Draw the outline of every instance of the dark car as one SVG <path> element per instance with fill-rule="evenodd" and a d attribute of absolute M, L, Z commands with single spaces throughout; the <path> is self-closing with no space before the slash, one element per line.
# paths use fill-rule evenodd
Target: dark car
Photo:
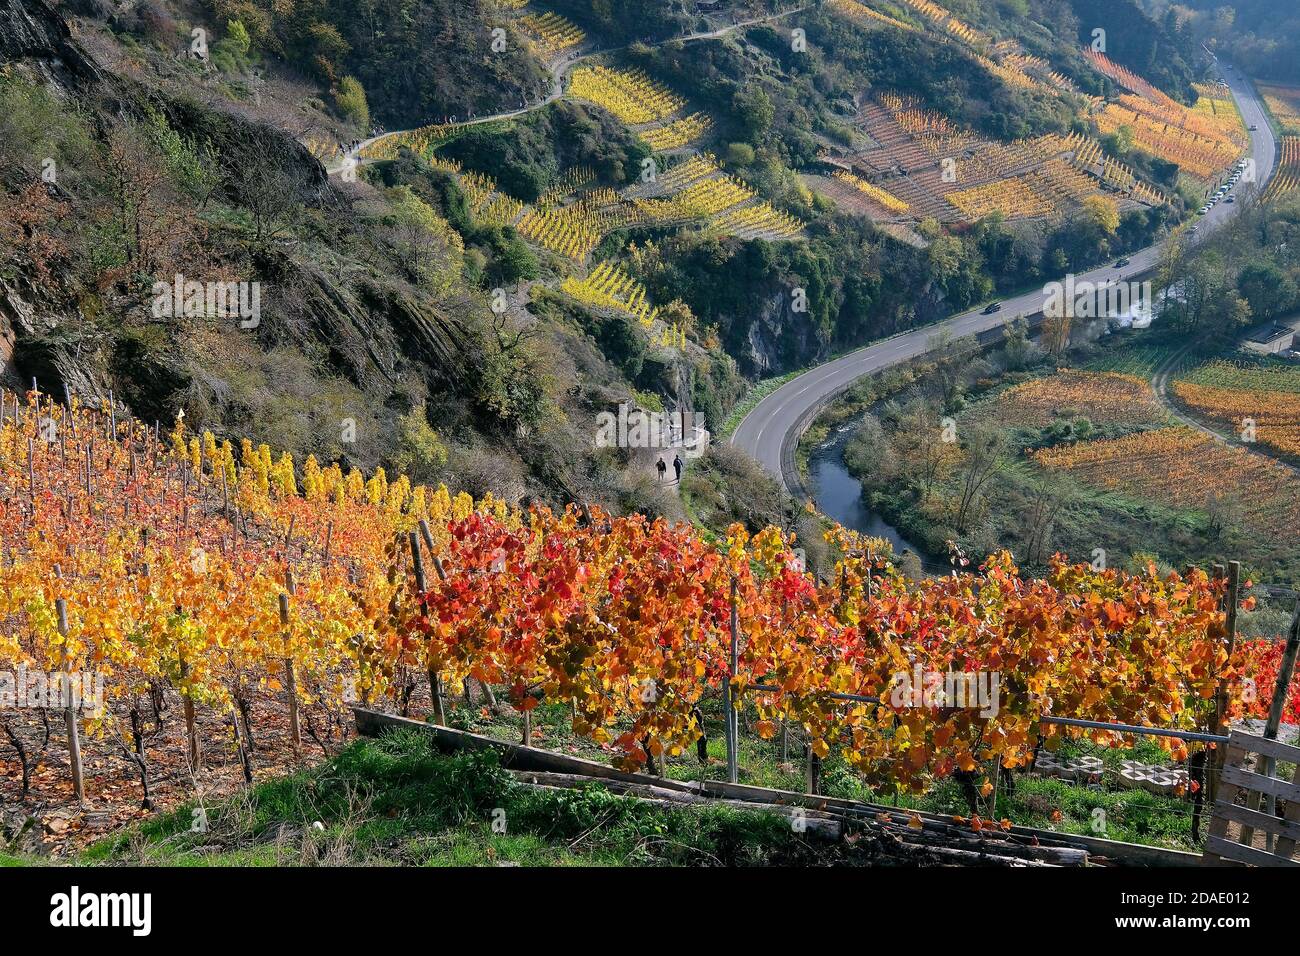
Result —
<path fill-rule="evenodd" d="M 983 314 L 988 315 L 996 313 L 1001 311 L 1002 305 L 998 301 L 990 304 L 983 310 Z"/>
<path fill-rule="evenodd" d="M 1123 268 L 1128 266 L 1131 264 L 1131 260 L 1125 257 L 1118 260 L 1115 264 L 1114 268 Z"/>

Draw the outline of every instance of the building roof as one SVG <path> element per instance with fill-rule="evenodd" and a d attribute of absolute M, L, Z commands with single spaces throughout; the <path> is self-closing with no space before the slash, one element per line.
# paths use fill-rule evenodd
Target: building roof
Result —
<path fill-rule="evenodd" d="M 1259 344 L 1270 344 L 1289 335 L 1296 336 L 1296 330 L 1288 326 L 1273 323 L 1253 330 L 1247 337 L 1248 341 Z"/>

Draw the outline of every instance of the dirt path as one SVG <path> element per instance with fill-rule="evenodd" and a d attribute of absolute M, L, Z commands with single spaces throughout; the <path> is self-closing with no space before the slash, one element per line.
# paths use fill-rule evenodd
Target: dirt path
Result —
<path fill-rule="evenodd" d="M 549 106 L 564 96 L 564 78 L 575 66 L 589 59 L 628 49 L 627 45 L 573 55 L 549 65 L 552 75 L 552 90 L 546 97 L 532 104 L 489 116 L 474 118 L 454 124 L 460 126 L 474 126 L 518 118 Z M 807 4 L 802 6 L 763 17 L 738 22 L 717 29 L 664 40 L 647 45 L 658 48 L 673 43 L 688 43 L 720 39 L 736 31 L 785 18 L 809 9 L 814 4 Z M 354 148 L 348 150 L 326 167 L 328 175 L 334 176 L 348 166 L 365 165 L 372 161 L 358 159 L 359 154 L 368 147 L 383 140 L 413 132 L 413 130 L 400 130 L 382 133 L 362 141 Z"/>
<path fill-rule="evenodd" d="M 1157 399 L 1171 416 L 1179 423 L 1195 430 L 1226 446 L 1243 449 L 1249 453 L 1269 460 L 1300 476 L 1300 466 L 1294 465 L 1254 444 L 1240 441 L 1220 431 L 1203 421 L 1188 414 L 1179 407 L 1169 393 L 1169 386 L 1171 378 L 1185 356 L 1200 343 L 1190 343 L 1167 357 L 1151 376 L 1150 385 Z"/>

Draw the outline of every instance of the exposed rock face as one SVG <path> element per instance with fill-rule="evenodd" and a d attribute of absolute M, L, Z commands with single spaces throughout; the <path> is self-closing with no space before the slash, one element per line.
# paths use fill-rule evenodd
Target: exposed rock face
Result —
<path fill-rule="evenodd" d="M 820 340 L 809 312 L 795 312 L 793 296 L 789 290 L 782 289 L 773 292 L 765 298 L 759 312 L 750 318 L 745 338 L 745 350 L 741 360 L 741 368 L 759 378 L 766 378 L 807 364 L 819 355 L 825 343 Z"/>
<path fill-rule="evenodd" d="M 360 390 L 373 408 L 387 408 L 396 393 L 417 394 L 426 387 L 457 392 L 471 367 L 465 319 L 477 306 L 469 301 L 436 302 L 415 286 L 361 269 L 332 268 L 329 256 L 316 256 L 292 243 L 269 243 L 250 254 L 247 278 L 263 283 L 265 321 L 252 333 L 261 347 L 298 349 L 323 358 L 320 375 L 340 378 Z M 138 120 L 145 105 L 164 114 L 171 127 L 195 141 L 213 144 L 223 169 L 234 172 L 225 184 L 230 202 L 243 206 L 267 193 L 252 171 L 274 183 L 292 203 L 361 232 L 349 203 L 335 190 L 321 164 L 289 134 L 213 104 L 166 96 L 163 92 L 105 72 L 78 43 L 63 15 L 109 16 L 96 0 L 67 0 L 57 7 L 48 0 L 0 0 L 0 66 L 19 63 L 23 72 L 62 90 L 65 96 L 102 115 L 105 127 L 133 114 Z M 190 370 L 166 344 L 143 353 L 134 341 L 115 335 L 152 300 L 137 293 L 95 289 L 69 295 L 22 273 L 0 278 L 0 377 L 7 387 L 25 388 L 35 376 L 42 390 L 59 393 L 64 385 L 87 403 L 114 398 L 145 420 L 169 415 L 177 399 L 191 384 Z M 92 327 L 91 313 L 108 332 L 101 336 L 68 336 L 68 331 Z M 77 197 L 60 195 L 75 207 Z M 392 405 L 404 409 L 407 398 Z"/>
<path fill-rule="evenodd" d="M 817 324 L 812 313 L 795 311 L 792 289 L 775 287 L 764 299 L 755 314 L 734 318 L 729 348 L 744 373 L 760 380 L 824 361 L 837 352 L 857 347 L 871 340 L 941 320 L 950 312 L 942 295 L 932 286 L 927 286 L 921 295 L 907 306 L 877 317 L 873 315 L 869 331 L 863 340 L 832 341 Z"/>
<path fill-rule="evenodd" d="M 22 60 L 45 73 L 48 79 L 64 84 L 74 81 L 103 80 L 103 74 L 74 42 L 62 17 L 44 0 L 0 0 L 0 62 Z"/>

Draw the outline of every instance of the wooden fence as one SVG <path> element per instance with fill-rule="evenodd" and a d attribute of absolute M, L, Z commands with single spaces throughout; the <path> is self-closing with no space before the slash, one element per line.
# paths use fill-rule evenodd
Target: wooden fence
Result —
<path fill-rule="evenodd" d="M 1203 860 L 1209 865 L 1300 866 L 1294 856 L 1297 842 L 1300 838 L 1300 748 L 1235 731 L 1230 734 L 1219 794 L 1214 806 Z M 1274 776 L 1280 764 L 1294 765 L 1289 780 Z M 1285 801 L 1286 809 L 1280 817 L 1276 815 L 1277 801 Z"/>

